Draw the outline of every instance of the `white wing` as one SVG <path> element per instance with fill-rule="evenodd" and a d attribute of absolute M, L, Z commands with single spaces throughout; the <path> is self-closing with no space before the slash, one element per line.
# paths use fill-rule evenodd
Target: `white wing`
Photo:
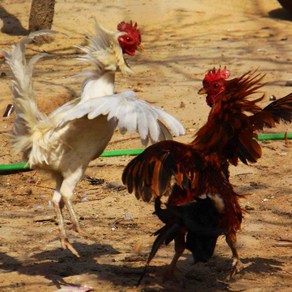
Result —
<path fill-rule="evenodd" d="M 79 96 L 78 98 L 73 99 L 70 101 L 64 104 L 58 108 L 56 109 L 48 116 L 50 120 L 59 119 L 63 118 L 61 117 L 67 114 L 67 112 L 77 105 L 80 101 L 81 100 Z"/>
<path fill-rule="evenodd" d="M 117 126 L 123 134 L 127 131 L 131 132 L 136 131 L 138 132 L 142 141 L 143 145 L 147 145 L 149 138 L 152 143 L 168 139 L 172 139 L 171 130 L 174 136 L 178 136 L 184 134 L 185 130 L 181 123 L 172 116 L 161 109 L 135 97 L 134 91 L 125 91 L 125 92 L 108 96 L 89 99 L 90 100 L 81 101 L 67 112 L 57 125 L 57 127 L 61 127 L 71 121 L 82 117 L 87 116 L 89 120 L 94 119 L 101 115 L 107 115 L 107 120 L 116 119 L 118 123 Z"/>

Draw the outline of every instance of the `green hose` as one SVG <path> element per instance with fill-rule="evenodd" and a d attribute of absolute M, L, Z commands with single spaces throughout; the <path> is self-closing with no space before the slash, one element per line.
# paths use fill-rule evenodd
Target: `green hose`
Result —
<path fill-rule="evenodd" d="M 113 150 L 105 151 L 99 156 L 102 157 L 106 157 L 123 156 L 134 156 L 138 155 L 142 153 L 144 149 L 123 149 L 121 150 Z"/>
<path fill-rule="evenodd" d="M 121 150 L 113 150 L 105 151 L 99 156 L 101 157 L 105 157 L 126 156 L 134 156 L 138 155 L 144 151 L 144 149 L 123 149 Z M 13 172 L 24 171 L 30 170 L 29 165 L 28 163 L 16 163 L 14 164 L 6 164 L 0 165 L 0 174 Z M 258 134 L 258 139 L 259 141 L 268 140 L 277 140 L 292 139 L 292 133 L 272 133 L 268 134 Z"/>
<path fill-rule="evenodd" d="M 29 170 L 29 166 L 28 163 L 17 163 L 13 164 L 8 164 L 0 165 L 0 175 L 3 172 L 12 172 L 16 171 Z"/>
<path fill-rule="evenodd" d="M 138 155 L 143 152 L 144 149 L 122 149 L 120 150 L 113 150 L 105 151 L 99 156 L 102 157 L 106 157 L 125 156 L 134 156 Z M 28 163 L 17 163 L 13 164 L 6 164 L 0 165 L 0 174 L 4 172 L 10 172 L 21 171 L 30 170 L 29 165 Z"/>
<path fill-rule="evenodd" d="M 292 133 L 272 133 L 268 134 L 258 134 L 258 139 L 259 141 L 268 140 L 277 140 L 292 139 Z"/>

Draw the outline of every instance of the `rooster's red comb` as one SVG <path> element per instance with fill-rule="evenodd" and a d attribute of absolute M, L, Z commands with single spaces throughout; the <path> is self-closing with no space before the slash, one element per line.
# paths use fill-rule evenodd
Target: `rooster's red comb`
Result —
<path fill-rule="evenodd" d="M 213 80 L 226 79 L 230 76 L 230 72 L 225 65 L 224 69 L 219 68 L 217 71 L 215 67 L 207 72 L 204 78 L 205 81 L 210 82 L 215 81 Z"/>
<path fill-rule="evenodd" d="M 122 32 L 125 32 L 131 35 L 138 43 L 139 45 L 141 42 L 141 35 L 140 31 L 137 27 L 137 22 L 134 23 L 131 21 L 128 23 L 124 21 L 123 21 L 118 24 L 117 29 Z"/>

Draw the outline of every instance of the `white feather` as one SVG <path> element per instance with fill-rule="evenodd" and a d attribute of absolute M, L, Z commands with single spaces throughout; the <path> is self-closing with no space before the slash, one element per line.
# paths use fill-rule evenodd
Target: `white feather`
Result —
<path fill-rule="evenodd" d="M 184 134 L 185 132 L 184 128 L 179 121 L 161 109 L 135 97 L 135 93 L 132 91 L 126 91 L 121 93 L 97 98 L 92 98 L 86 101 L 82 100 L 67 112 L 65 116 L 61 119 L 57 125 L 59 129 L 71 121 L 85 117 L 91 120 L 95 119 L 102 115 L 107 117 L 108 120 L 113 119 L 117 120 L 117 126 L 123 134 L 126 131 L 132 132 L 137 131 L 141 138 L 142 142 L 149 139 L 154 142 L 162 140 L 166 138 L 168 139 L 172 137 L 170 131 L 172 131 L 176 136 Z M 169 131 L 166 126 L 170 129 Z"/>

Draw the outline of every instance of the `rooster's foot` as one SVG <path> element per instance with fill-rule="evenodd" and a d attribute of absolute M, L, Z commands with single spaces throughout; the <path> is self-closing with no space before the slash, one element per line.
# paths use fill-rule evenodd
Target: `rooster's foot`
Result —
<path fill-rule="evenodd" d="M 232 264 L 232 268 L 230 272 L 226 278 L 226 281 L 231 281 L 235 275 L 252 264 L 252 263 L 243 264 L 239 259 L 234 259 Z"/>
<path fill-rule="evenodd" d="M 61 241 L 61 245 L 63 249 L 68 249 L 73 254 L 77 257 L 79 258 L 80 256 L 79 254 L 73 246 L 72 246 L 67 238 L 61 238 L 60 241 Z"/>
<path fill-rule="evenodd" d="M 175 271 L 179 271 L 180 273 L 180 270 L 176 267 L 172 268 L 174 267 L 168 267 L 166 271 L 164 272 L 163 279 L 165 281 L 173 280 L 177 280 L 177 278 L 175 274 Z"/>
<path fill-rule="evenodd" d="M 86 231 L 84 231 L 80 226 L 76 226 L 72 225 L 74 226 L 72 227 L 74 231 L 78 233 L 78 234 L 86 239 L 91 239 L 92 237 L 92 235 Z"/>

